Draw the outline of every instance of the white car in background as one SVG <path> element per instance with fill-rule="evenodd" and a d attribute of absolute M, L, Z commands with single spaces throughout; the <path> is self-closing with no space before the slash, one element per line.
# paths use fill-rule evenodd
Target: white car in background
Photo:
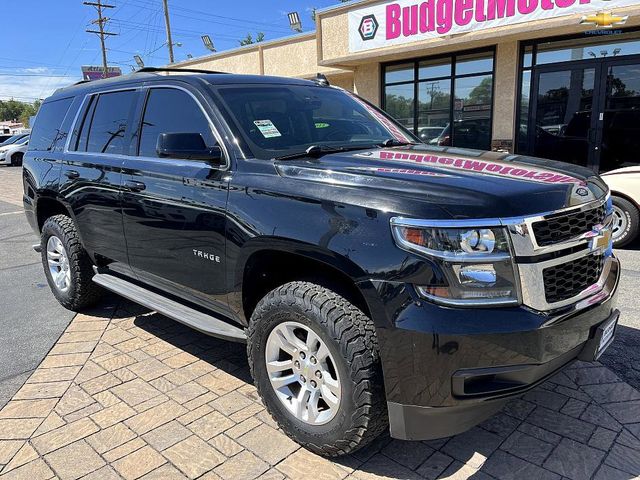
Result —
<path fill-rule="evenodd" d="M 18 166 L 22 165 L 22 162 L 24 154 L 27 150 L 29 139 L 28 135 L 23 138 L 13 143 L 4 146 L 0 146 L 0 165 L 7 165 Z"/>
<path fill-rule="evenodd" d="M 639 233 L 640 213 L 640 166 L 622 168 L 605 173 L 601 175 L 610 188 L 613 202 L 614 212 L 613 238 L 614 246 L 618 248 L 627 245 L 636 239 Z"/>

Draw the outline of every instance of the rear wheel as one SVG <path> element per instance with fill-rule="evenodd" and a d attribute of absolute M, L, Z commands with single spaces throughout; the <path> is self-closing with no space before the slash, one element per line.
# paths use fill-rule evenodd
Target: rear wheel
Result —
<path fill-rule="evenodd" d="M 41 255 L 46 277 L 52 292 L 61 305 L 71 310 L 77 311 L 94 304 L 100 297 L 101 289 L 92 280 L 93 275 L 92 262 L 81 244 L 74 224 L 71 218 L 65 215 L 57 215 L 47 219 L 43 225 L 41 237 Z"/>
<path fill-rule="evenodd" d="M 620 248 L 629 244 L 637 237 L 639 229 L 640 219 L 640 213 L 634 204 L 621 197 L 613 196 L 613 224 L 612 231 L 614 247 Z"/>
<path fill-rule="evenodd" d="M 14 153 L 11 157 L 11 165 L 14 166 L 21 166 L 23 161 L 23 158 L 24 154 L 20 152 L 16 153 Z"/>
<path fill-rule="evenodd" d="M 387 415 L 375 329 L 371 320 L 361 311 L 345 299 L 329 289 L 308 282 L 292 282 L 273 290 L 259 302 L 251 318 L 248 336 L 248 354 L 251 371 L 259 393 L 267 409 L 286 434 L 305 447 L 321 455 L 334 456 L 347 454 L 366 445 L 387 428 Z"/>

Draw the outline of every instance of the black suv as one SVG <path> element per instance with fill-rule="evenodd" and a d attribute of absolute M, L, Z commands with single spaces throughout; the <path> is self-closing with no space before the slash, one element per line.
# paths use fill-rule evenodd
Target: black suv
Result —
<path fill-rule="evenodd" d="M 621 268 L 610 247 L 611 202 L 606 185 L 588 169 L 555 162 L 506 154 L 425 145 L 386 114 L 354 94 L 318 81 L 211 73 L 146 71 L 114 79 L 81 84 L 60 90 L 43 103 L 24 162 L 24 203 L 28 220 L 41 237 L 42 264 L 53 293 L 63 306 L 76 311 L 96 301 L 105 288 L 208 334 L 246 343 L 250 369 L 264 404 L 285 432 L 305 447 L 330 457 L 354 451 L 388 428 L 400 439 L 432 439 L 462 432 L 498 411 L 507 400 L 541 383 L 575 359 L 594 361 L 612 341 L 619 312 L 613 307 Z"/>

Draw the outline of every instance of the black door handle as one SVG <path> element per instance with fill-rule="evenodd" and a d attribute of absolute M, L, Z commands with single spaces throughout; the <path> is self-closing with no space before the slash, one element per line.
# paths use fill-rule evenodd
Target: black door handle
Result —
<path fill-rule="evenodd" d="M 141 191 L 146 189 L 146 185 L 144 183 L 136 181 L 130 180 L 128 180 L 123 183 L 128 190 L 136 192 Z"/>
<path fill-rule="evenodd" d="M 71 179 L 75 179 L 79 178 L 80 175 L 79 172 L 78 172 L 74 170 L 68 170 L 64 173 L 67 178 Z"/>

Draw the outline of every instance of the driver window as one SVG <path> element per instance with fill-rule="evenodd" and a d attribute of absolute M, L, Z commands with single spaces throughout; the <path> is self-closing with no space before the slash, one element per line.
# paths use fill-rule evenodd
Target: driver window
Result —
<path fill-rule="evenodd" d="M 146 104 L 141 130 L 138 155 L 146 157 L 158 157 L 156 149 L 158 136 L 162 133 L 200 133 L 207 146 L 215 146 L 217 142 L 212 132 L 208 119 L 194 99 L 185 91 L 173 88 L 152 88 L 149 93 Z"/>

